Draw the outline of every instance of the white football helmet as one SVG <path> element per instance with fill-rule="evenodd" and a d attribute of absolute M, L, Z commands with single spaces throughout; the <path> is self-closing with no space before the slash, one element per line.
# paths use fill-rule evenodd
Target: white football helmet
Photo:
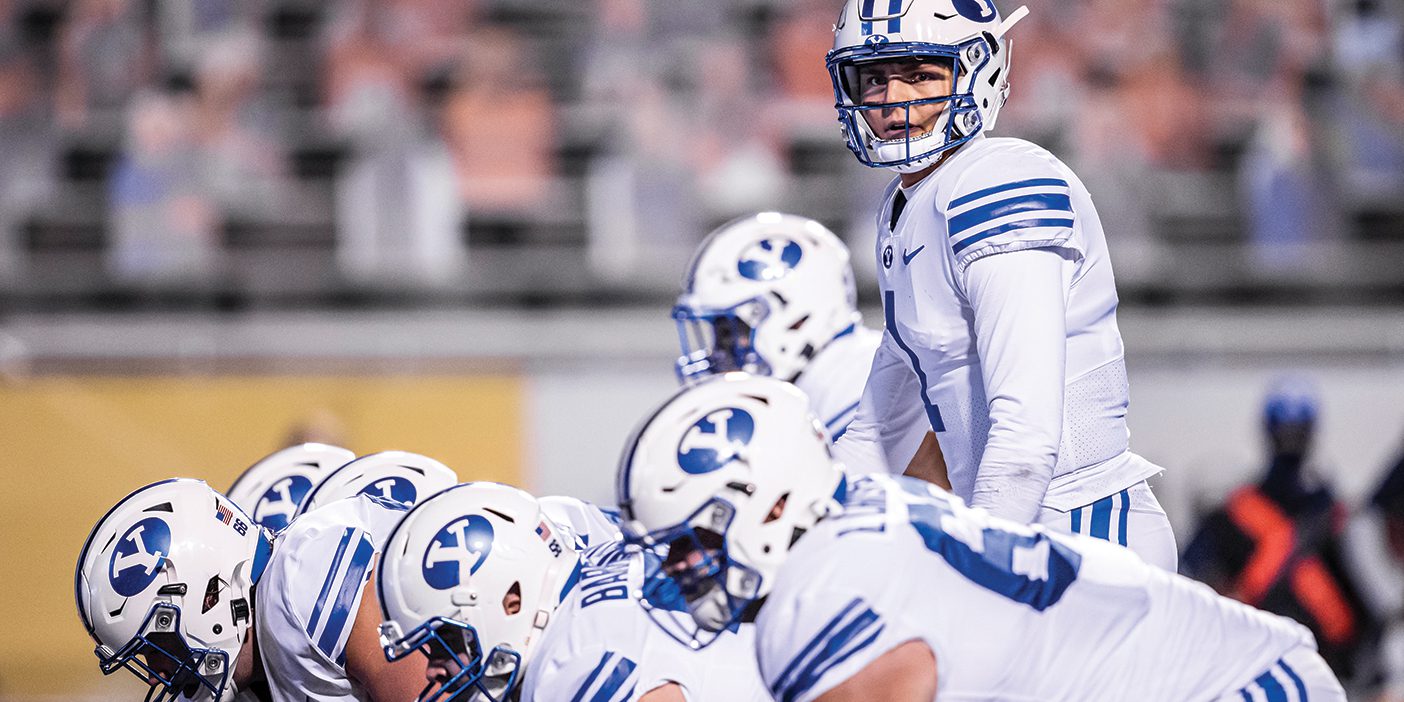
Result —
<path fill-rule="evenodd" d="M 1003 21 L 991 0 L 847 0 L 835 28 L 835 44 L 826 61 L 835 92 L 836 106 L 848 146 L 864 165 L 914 173 L 934 163 L 940 155 L 993 128 L 999 112 L 1008 96 L 1010 47 L 1005 35 L 1028 11 L 1022 6 Z M 860 93 L 860 69 L 866 64 L 916 59 L 945 66 L 952 71 L 952 92 L 936 97 L 890 102 L 865 102 Z M 907 125 L 905 136 L 881 140 L 863 117 L 865 112 L 901 110 Z M 944 104 L 944 110 L 931 132 L 913 134 L 911 115 L 915 106 Z"/>
<path fill-rule="evenodd" d="M 430 496 L 459 483 L 458 475 L 443 463 L 423 455 L 400 451 L 383 451 L 352 460 L 325 477 L 304 500 L 297 513 L 299 515 L 335 501 L 363 494 L 411 506 Z"/>
<path fill-rule="evenodd" d="M 683 291 L 673 311 L 683 355 L 677 361 L 677 372 L 683 382 L 736 369 L 793 381 L 819 351 L 834 339 L 852 331 L 862 319 L 856 307 L 856 293 L 848 249 L 837 236 L 817 221 L 789 214 L 765 212 L 730 222 L 711 233 L 699 248 L 687 270 Z"/>
<path fill-rule="evenodd" d="M 840 465 L 834 459 L 822 423 L 811 413 L 807 396 L 795 387 L 778 379 L 732 373 L 683 389 L 642 424 L 627 445 L 619 469 L 617 490 L 626 540 L 666 556 L 646 577 L 642 602 L 656 623 L 684 644 L 698 649 L 711 643 L 721 631 L 754 617 L 754 604 L 769 592 L 793 542 L 839 504 L 847 485 Z M 686 608 L 697 627 L 677 633 L 670 612 Z"/>
<path fill-rule="evenodd" d="M 543 513 L 537 500 L 524 491 L 498 483 L 472 482 L 444 490 L 414 507 L 389 535 L 376 580 L 383 618 L 381 640 L 387 660 L 394 661 L 421 650 L 434 661 L 451 661 L 452 677 L 426 688 L 419 700 L 458 699 L 504 700 L 515 689 L 532 650 L 558 606 L 579 578 L 580 556 L 562 536 L 562 530 Z M 509 610 L 508 599 L 513 593 L 520 598 Z"/>
<path fill-rule="evenodd" d="M 304 443 L 279 450 L 260 460 L 244 471 L 228 490 L 227 496 L 252 516 L 254 521 L 276 533 L 287 527 L 301 504 L 324 477 L 343 465 L 355 459 L 354 453 L 341 447 L 317 443 Z"/>
<path fill-rule="evenodd" d="M 273 550 L 269 535 L 230 500 L 196 479 L 173 479 L 142 487 L 119 502 L 95 526 L 80 552 L 75 579 L 78 612 L 86 629 L 97 643 L 96 652 L 104 675 L 124 668 L 152 686 L 146 699 L 231 700 L 236 693 L 231 676 L 239 652 L 246 641 L 252 621 L 253 591 Z"/>

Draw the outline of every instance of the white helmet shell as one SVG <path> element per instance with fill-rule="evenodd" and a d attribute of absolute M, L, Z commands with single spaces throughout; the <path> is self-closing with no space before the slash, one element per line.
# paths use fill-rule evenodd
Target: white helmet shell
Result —
<path fill-rule="evenodd" d="M 683 289 L 673 313 L 678 325 L 683 354 L 678 363 L 678 371 L 683 381 L 736 369 L 793 381 L 820 350 L 860 322 L 849 250 L 835 234 L 815 220 L 776 212 L 764 212 L 733 221 L 712 232 L 702 244 L 688 267 Z"/>
<path fill-rule="evenodd" d="M 286 528 L 302 503 L 323 478 L 343 465 L 355 459 L 354 453 L 341 447 L 318 443 L 304 443 L 279 450 L 260 460 L 244 471 L 228 490 L 227 496 L 252 516 L 255 522 L 275 532 Z"/>
<path fill-rule="evenodd" d="M 627 539 L 654 550 L 700 528 L 722 537 L 725 567 L 719 575 L 724 584 L 687 605 L 698 625 L 710 632 L 718 631 L 737 621 L 744 607 L 768 593 L 793 541 L 837 505 L 836 499 L 846 483 L 840 466 L 831 455 L 829 438 L 809 407 L 808 398 L 791 384 L 771 378 L 732 372 L 681 390 L 642 424 L 626 447 L 619 471 L 617 493 Z M 699 639 L 688 644 L 705 645 Z"/>
<path fill-rule="evenodd" d="M 299 515 L 338 500 L 365 494 L 411 506 L 459 482 L 457 474 L 443 463 L 423 455 L 401 451 L 384 451 L 352 460 L 325 477 L 306 498 L 298 511 Z"/>
<path fill-rule="evenodd" d="M 377 583 L 384 621 L 380 636 L 388 658 L 395 660 L 427 645 L 447 626 L 461 630 L 477 648 L 459 666 L 480 677 L 499 680 L 493 695 L 509 693 L 554 612 L 579 577 L 580 556 L 565 539 L 570 535 L 548 518 L 533 495 L 499 483 L 475 482 L 451 487 L 416 505 L 393 531 L 384 550 Z M 520 595 L 520 608 L 509 612 L 504 605 L 509 591 Z M 475 682 L 467 680 L 446 686 L 460 691 Z"/>
<path fill-rule="evenodd" d="M 124 498 L 97 523 L 83 547 L 77 564 L 75 591 L 80 618 L 98 646 L 96 651 L 105 674 L 125 667 L 142 679 L 164 678 L 153 684 L 162 700 L 194 687 L 196 693 L 184 699 L 216 700 L 233 696 L 229 675 L 251 627 L 252 591 L 271 554 L 271 538 L 236 505 L 200 480 L 176 479 L 145 486 Z"/>
<path fill-rule="evenodd" d="M 863 164 L 905 172 L 916 172 L 936 162 L 940 155 L 995 127 L 999 111 L 1008 97 L 1010 46 L 1004 35 L 1028 12 L 1023 6 L 1003 20 L 991 0 L 847 0 L 835 28 L 834 47 L 826 59 L 847 144 Z M 865 63 L 903 59 L 928 59 L 945 63 L 954 70 L 952 93 L 938 98 L 880 104 L 864 104 L 856 92 L 856 67 Z M 862 114 L 875 109 L 909 109 L 915 105 L 945 102 L 945 109 L 932 132 L 885 140 L 877 138 Z"/>

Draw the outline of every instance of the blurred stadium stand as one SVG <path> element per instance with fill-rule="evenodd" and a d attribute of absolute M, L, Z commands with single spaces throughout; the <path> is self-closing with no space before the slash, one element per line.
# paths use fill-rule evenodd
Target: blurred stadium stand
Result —
<path fill-rule="evenodd" d="M 841 145 L 822 61 L 835 4 L 826 0 L 723 0 L 679 6 L 642 0 L 384 0 L 377 2 L 290 0 L 9 0 L 0 8 L 0 310 L 310 308 L 475 302 L 509 304 L 643 302 L 667 299 L 690 249 L 711 226 L 760 207 L 788 210 L 824 220 L 853 244 L 865 269 L 868 209 L 887 175 L 858 167 Z M 1153 0 L 1061 0 L 1041 4 L 1016 33 L 1014 91 L 997 133 L 1029 137 L 1054 149 L 1078 170 L 1094 193 L 1112 240 L 1123 298 L 1132 303 L 1404 303 L 1404 51 L 1399 4 L 1378 0 Z"/>

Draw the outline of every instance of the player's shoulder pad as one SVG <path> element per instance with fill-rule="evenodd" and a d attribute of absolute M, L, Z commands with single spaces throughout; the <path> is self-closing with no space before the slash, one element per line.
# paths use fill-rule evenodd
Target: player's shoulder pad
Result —
<path fill-rule="evenodd" d="M 346 642 L 378 549 L 369 533 L 360 527 L 345 525 L 326 525 L 322 528 L 298 530 L 281 544 L 281 553 L 275 551 L 275 559 L 282 555 L 282 582 L 285 589 L 280 600 L 288 610 L 284 615 L 293 625 L 303 629 L 308 638 L 327 660 L 344 667 Z"/>
<path fill-rule="evenodd" d="M 1017 139 L 986 139 L 974 145 L 976 151 L 950 164 L 959 168 L 952 185 L 939 199 L 946 218 L 948 238 L 952 253 L 962 270 L 976 259 L 997 253 L 1043 247 L 1069 248 L 1081 255 L 1081 248 L 1075 239 L 1074 224 L 1077 216 L 1072 203 L 1072 187 L 1076 180 L 1070 169 L 1049 152 L 1029 142 Z"/>

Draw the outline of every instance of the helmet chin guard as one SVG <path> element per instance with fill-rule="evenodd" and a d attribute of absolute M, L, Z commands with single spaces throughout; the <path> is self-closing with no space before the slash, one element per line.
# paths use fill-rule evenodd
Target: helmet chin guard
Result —
<path fill-rule="evenodd" d="M 994 127 L 1000 109 L 1007 98 L 1010 48 L 1003 35 L 1028 13 L 1023 6 L 1002 21 L 989 0 L 893 0 L 889 3 L 872 0 L 849 0 L 835 29 L 835 43 L 826 60 L 836 98 L 835 105 L 847 145 L 863 165 L 906 173 L 917 172 L 938 162 L 942 156 Z M 858 91 L 857 72 L 863 65 L 904 60 L 928 61 L 946 66 L 951 72 L 951 89 L 947 93 L 910 100 L 877 103 L 864 101 Z M 866 119 L 867 112 L 902 110 L 908 133 L 895 138 L 880 139 Z M 912 114 L 915 109 L 941 104 L 941 112 L 930 129 L 913 134 Z"/>

